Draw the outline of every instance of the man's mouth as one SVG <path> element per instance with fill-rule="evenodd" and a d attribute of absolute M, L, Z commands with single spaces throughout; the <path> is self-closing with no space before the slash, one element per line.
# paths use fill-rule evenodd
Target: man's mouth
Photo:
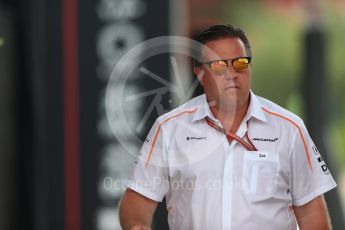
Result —
<path fill-rule="evenodd" d="M 240 88 L 236 85 L 230 85 L 228 86 L 227 86 L 223 89 L 226 90 L 238 89 Z"/>

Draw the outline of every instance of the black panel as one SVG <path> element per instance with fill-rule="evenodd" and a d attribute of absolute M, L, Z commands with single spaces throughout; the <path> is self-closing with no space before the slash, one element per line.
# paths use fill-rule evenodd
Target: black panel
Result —
<path fill-rule="evenodd" d="M 57 0 L 52 1 L 40 0 L 32 0 L 30 1 L 17 1 L 19 24 L 19 32 L 20 44 L 19 48 L 21 68 L 19 68 L 18 85 L 20 93 L 18 101 L 19 113 L 19 149 L 19 168 L 20 180 L 18 192 L 19 206 L 18 220 L 19 229 L 33 229 L 37 230 L 58 229 L 64 229 L 64 182 L 63 159 L 64 155 L 63 130 L 63 80 L 61 60 L 62 56 L 61 35 L 61 2 Z"/>
<path fill-rule="evenodd" d="M 16 214 L 18 201 L 16 191 L 18 191 L 18 183 L 16 183 L 20 177 L 16 170 L 18 169 L 16 164 L 17 158 L 18 142 L 17 144 L 18 130 L 15 129 L 19 126 L 18 125 L 16 117 L 16 101 L 18 90 L 16 86 L 18 73 L 17 69 L 18 61 L 17 51 L 18 47 L 18 41 L 16 31 L 16 22 L 15 11 L 13 7 L 7 7 L 1 3 L 0 4 L 0 81 L 0 164 L 0 229 L 16 229 Z"/>
<path fill-rule="evenodd" d="M 97 134 L 97 127 L 99 116 L 100 98 L 101 94 L 104 89 L 104 84 L 99 78 L 96 73 L 97 68 L 96 37 L 97 32 L 101 25 L 97 17 L 96 12 L 97 1 L 89 0 L 84 0 L 79 2 L 79 59 L 80 63 L 79 67 L 80 73 L 80 152 L 81 178 L 81 229 L 85 230 L 90 229 L 95 229 L 95 220 L 97 207 L 99 203 L 97 193 L 97 189 L 99 161 L 99 152 L 104 144 L 102 140 Z"/>
<path fill-rule="evenodd" d="M 62 42 L 62 0 L 57 0 L 51 1 L 47 0 L 46 3 L 47 10 L 46 15 L 46 31 L 47 47 L 45 53 L 48 60 L 46 72 L 46 76 L 41 76 L 46 79 L 46 93 L 47 97 L 45 102 L 47 110 L 46 130 L 48 138 L 47 143 L 47 160 L 48 164 L 47 172 L 49 172 L 49 203 L 51 207 L 49 223 L 49 229 L 56 230 L 64 229 L 64 101 L 64 91 L 62 55 L 63 51 Z M 38 18 L 42 19 L 38 12 Z"/>
<path fill-rule="evenodd" d="M 130 14 L 139 9 L 133 9 L 129 6 L 128 1 L 113 1 L 116 6 L 111 18 L 105 18 L 101 16 L 100 11 L 101 3 L 106 1 L 98 1 L 87 0 L 83 1 L 79 1 L 79 16 L 80 92 L 80 131 L 81 135 L 80 139 L 81 147 L 81 217 L 82 229 L 99 229 L 101 218 L 99 218 L 103 210 L 115 210 L 120 197 L 110 195 L 107 199 L 99 190 L 99 186 L 102 182 L 102 178 L 108 176 L 112 177 L 114 172 L 121 169 L 106 169 L 102 164 L 105 158 L 105 150 L 113 146 L 120 146 L 113 136 L 104 137 L 98 129 L 103 119 L 106 119 L 104 107 L 104 94 L 108 79 L 110 76 L 110 70 L 104 70 L 104 64 L 102 64 L 102 58 L 97 47 L 100 42 L 102 32 L 107 28 L 114 28 L 109 30 L 107 35 L 102 35 L 113 41 L 109 45 L 108 49 L 118 50 L 114 57 L 114 65 L 128 47 L 128 36 L 134 36 L 131 29 L 136 28 L 143 36 L 141 41 L 158 36 L 168 35 L 169 31 L 168 10 L 169 1 L 150 0 L 137 1 L 142 3 L 145 9 L 144 13 L 137 16 L 127 17 L 122 15 Z M 145 66 L 152 71 L 156 71 L 166 79 L 169 75 L 169 55 L 162 55 L 158 58 L 153 58 L 145 63 Z M 158 83 L 146 77 L 135 82 L 129 81 L 127 86 L 135 85 L 142 92 L 160 87 Z M 161 220 L 165 220 L 166 216 L 160 216 L 166 211 L 165 204 L 162 204 L 156 214 L 157 219 L 156 223 L 157 229 L 165 229 L 167 225 L 162 225 Z M 145 134 L 140 136 L 143 139 L 158 114 L 152 113 L 144 129 Z M 141 107 L 145 108 L 152 102 L 149 96 Z M 168 109 L 167 98 L 165 98 L 164 106 Z M 145 111 L 139 111 L 140 115 L 144 115 Z M 122 12 L 116 11 L 120 9 L 125 9 Z M 119 13 L 118 17 L 114 16 Z"/>

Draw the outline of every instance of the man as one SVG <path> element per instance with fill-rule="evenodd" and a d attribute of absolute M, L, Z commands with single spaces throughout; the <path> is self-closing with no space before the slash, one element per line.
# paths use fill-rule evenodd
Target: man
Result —
<path fill-rule="evenodd" d="M 205 94 L 195 98 L 174 110 L 158 118 L 151 130 L 141 150 L 126 191 L 120 205 L 120 221 L 123 229 L 150 229 L 152 217 L 157 205 L 166 195 L 169 229 L 233 229 L 250 230 L 257 229 L 274 230 L 297 229 L 296 220 L 301 230 L 324 230 L 330 228 L 327 210 L 322 194 L 337 186 L 300 118 L 270 101 L 257 96 L 251 91 L 251 50 L 249 42 L 243 31 L 230 25 L 216 25 L 210 27 L 200 34 L 196 40 L 203 44 L 202 55 L 194 67 L 194 71 L 204 89 Z"/>

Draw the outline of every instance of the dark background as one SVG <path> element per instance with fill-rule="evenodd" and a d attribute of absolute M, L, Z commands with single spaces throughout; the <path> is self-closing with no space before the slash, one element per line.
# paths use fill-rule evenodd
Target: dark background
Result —
<path fill-rule="evenodd" d="M 123 190 L 119 189 L 109 190 L 104 189 L 103 182 L 106 176 L 120 181 L 127 174 L 129 163 L 134 159 L 122 147 L 111 131 L 107 122 L 104 104 L 105 89 L 112 69 L 119 59 L 133 46 L 147 39 L 168 35 L 183 35 L 192 37 L 202 28 L 211 23 L 222 22 L 221 8 L 226 1 L 194 0 L 172 12 L 171 1 L 151 0 L 100 0 L 96 1 L 86 0 L 0 0 L 0 56 L 0 229 L 33 229 L 37 230 L 58 229 L 74 230 L 83 229 L 119 229 L 117 214 L 117 206 Z M 330 93 L 327 63 L 327 30 L 313 26 L 302 29 L 300 42 L 302 66 L 300 80 L 306 125 L 335 178 L 338 177 L 336 166 L 332 165 L 330 142 L 323 134 L 327 132 Z M 328 192 L 326 197 L 334 229 L 344 229 L 342 205 L 338 189 Z M 171 80 L 170 56 L 165 53 L 147 60 L 142 65 L 166 80 Z M 130 79 L 126 84 L 126 90 L 141 93 L 163 86 L 153 79 L 143 77 Z M 154 229 L 166 229 L 166 213 L 164 203 L 161 203 L 155 215 Z M 152 95 L 141 99 L 137 108 L 130 107 L 141 119 L 153 99 Z M 160 112 L 155 110 L 150 114 L 143 130 L 137 134 L 142 140 Z M 167 93 L 162 98 L 161 104 L 166 111 L 173 106 L 169 101 L 171 95 Z M 229 1 L 237 9 L 233 12 L 241 13 L 242 6 Z M 112 14 L 104 17 L 107 9 L 113 9 Z M 254 43 L 260 44 L 257 37 L 253 36 Z M 132 140 L 128 137 L 127 144 L 132 144 Z M 101 4 L 111 4 L 102 9 Z M 102 43 L 106 49 L 101 50 Z M 138 124 L 139 120 L 131 119 Z M 262 92 L 268 91 L 262 87 Z"/>

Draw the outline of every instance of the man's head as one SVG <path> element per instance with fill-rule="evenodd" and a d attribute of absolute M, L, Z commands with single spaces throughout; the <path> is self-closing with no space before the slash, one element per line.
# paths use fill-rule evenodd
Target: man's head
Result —
<path fill-rule="evenodd" d="M 251 86 L 251 68 L 250 64 L 251 58 L 251 50 L 249 42 L 245 34 L 242 29 L 225 24 L 226 25 L 215 25 L 208 28 L 195 39 L 214 52 L 210 52 L 204 47 L 202 47 L 200 60 L 195 62 L 194 72 L 198 77 L 203 87 L 208 100 L 216 103 L 216 106 L 222 109 L 237 109 L 248 104 L 249 93 Z"/>
<path fill-rule="evenodd" d="M 226 38 L 238 38 L 242 41 L 246 48 L 247 56 L 252 56 L 251 48 L 250 43 L 244 31 L 239 27 L 235 27 L 231 25 L 227 24 L 221 24 L 219 25 L 214 25 L 209 27 L 198 35 L 195 40 L 199 42 L 200 43 L 204 44 L 210 41 L 215 40 Z"/>

